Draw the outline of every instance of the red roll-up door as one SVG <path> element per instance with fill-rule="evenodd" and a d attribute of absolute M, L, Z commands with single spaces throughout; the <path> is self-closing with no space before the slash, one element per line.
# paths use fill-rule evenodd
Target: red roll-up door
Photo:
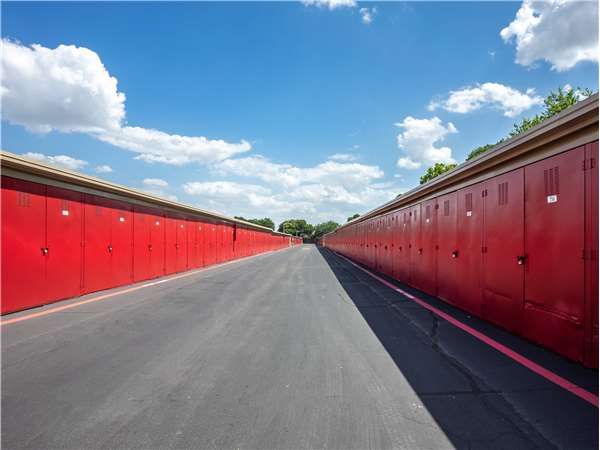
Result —
<path fill-rule="evenodd" d="M 165 268 L 166 274 L 171 274 L 177 272 L 177 219 L 172 217 L 165 217 Z"/>
<path fill-rule="evenodd" d="M 46 216 L 46 239 L 48 251 L 46 262 L 46 294 L 48 299 L 52 301 L 78 296 L 82 293 L 83 281 L 82 277 L 83 241 L 82 237 L 83 215 L 83 193 L 59 188 L 47 185 Z"/>
<path fill-rule="evenodd" d="M 398 280 L 404 283 L 408 283 L 410 279 L 410 250 L 411 222 L 412 216 L 409 209 L 400 210 L 400 227 L 398 231 L 397 244 L 397 251 L 396 274 Z"/>
<path fill-rule="evenodd" d="M 457 251 L 456 231 L 457 217 L 457 193 L 455 192 L 439 197 L 437 200 L 439 206 L 437 219 L 438 221 L 438 232 L 437 271 L 437 296 L 450 303 L 455 303 L 456 291 L 456 284 L 461 281 L 457 279 L 457 259 L 459 255 Z"/>
<path fill-rule="evenodd" d="M 585 334 L 584 363 L 591 367 L 598 367 L 598 351 L 599 347 L 598 336 L 598 319 L 599 315 L 598 306 L 599 299 L 598 280 L 599 269 L 598 262 L 599 251 L 598 230 L 599 226 L 598 221 L 598 193 L 599 189 L 598 178 L 598 141 L 586 145 L 585 181 L 586 185 L 586 225 L 585 291 L 585 301 L 586 305 L 585 314 Z"/>
<path fill-rule="evenodd" d="M 584 207 L 585 192 L 583 162 L 585 158 L 584 146 L 530 165 L 525 168 L 525 298 L 524 335 L 575 360 L 582 360 L 583 347 L 584 295 Z"/>
<path fill-rule="evenodd" d="M 481 317 L 481 304 L 482 300 L 481 289 L 482 233 L 484 212 L 483 211 L 482 192 L 483 188 L 481 184 L 471 186 L 457 191 L 457 244 L 458 258 L 456 258 L 457 274 L 456 296 L 454 303 L 460 307 L 476 315 Z"/>
<path fill-rule="evenodd" d="M 483 317 L 518 334 L 522 328 L 524 281 L 524 214 L 524 169 L 518 169 L 486 181 L 484 185 L 484 223 L 482 273 L 482 311 Z"/>
<path fill-rule="evenodd" d="M 437 267 L 436 269 L 437 255 L 437 219 L 436 200 L 428 200 L 421 203 L 421 217 L 419 222 L 421 226 L 420 239 L 420 245 L 413 254 L 414 256 L 417 277 L 413 281 L 416 287 L 429 294 L 435 296 L 437 292 L 436 285 Z"/>
<path fill-rule="evenodd" d="M 187 270 L 188 262 L 187 257 L 188 259 L 187 251 L 188 247 L 187 238 L 187 224 L 185 220 L 181 219 L 176 221 L 176 244 L 175 246 L 177 255 L 176 256 L 176 271 L 181 272 Z"/>
<path fill-rule="evenodd" d="M 110 207 L 110 201 L 104 198 L 85 193 L 84 220 L 84 292 L 88 293 L 112 287 L 111 280 L 111 232 L 112 210 Z"/>
<path fill-rule="evenodd" d="M 1 313 L 17 311 L 42 304 L 47 300 L 45 285 L 46 254 L 44 250 L 46 246 L 46 186 L 39 184 L 7 177 L 2 177 L 2 303 Z"/>
<path fill-rule="evenodd" d="M 408 253 L 409 261 L 409 284 L 416 287 L 418 283 L 419 271 L 419 260 L 421 256 L 420 251 L 422 254 L 421 231 L 421 204 L 412 206 L 409 210 L 409 216 L 411 221 L 409 243 L 408 247 L 409 251 Z"/>
<path fill-rule="evenodd" d="M 115 201 L 111 201 L 111 260 L 111 286 L 119 286 L 131 283 L 133 279 L 133 229 L 132 206 L 126 203 Z"/>
<path fill-rule="evenodd" d="M 149 279 L 153 277 L 151 266 L 151 234 L 153 217 L 146 208 L 134 206 L 133 217 L 133 225 L 134 229 L 133 234 L 133 277 L 135 282 Z"/>
<path fill-rule="evenodd" d="M 150 216 L 151 224 L 150 237 L 151 235 L 150 244 L 150 268 L 152 277 L 159 277 L 165 275 L 166 253 L 165 243 L 166 237 L 166 218 L 161 214 L 157 213 Z"/>

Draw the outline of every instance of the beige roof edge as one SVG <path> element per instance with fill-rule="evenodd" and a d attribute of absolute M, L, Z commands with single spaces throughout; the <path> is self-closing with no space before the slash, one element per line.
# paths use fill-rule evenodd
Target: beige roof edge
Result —
<path fill-rule="evenodd" d="M 52 180 L 60 181 L 71 185 L 91 188 L 97 191 L 120 195 L 124 197 L 142 201 L 158 207 L 166 207 L 184 213 L 199 215 L 209 218 L 237 224 L 250 228 L 262 231 L 267 231 L 273 234 L 284 236 L 293 236 L 288 234 L 272 230 L 266 227 L 230 217 L 177 202 L 172 201 L 131 188 L 113 183 L 91 176 L 65 169 L 55 167 L 26 158 L 4 150 L 0 150 L 0 168 L 9 168 L 17 172 L 35 175 Z"/>
<path fill-rule="evenodd" d="M 424 197 L 433 191 L 456 184 L 466 178 L 490 169 L 490 168 L 548 143 L 565 137 L 592 123 L 598 124 L 599 93 L 596 93 L 527 131 L 496 145 L 489 150 L 471 160 L 463 162 L 454 169 L 426 183 L 406 192 L 400 197 L 394 199 L 382 205 L 339 227 L 336 231 L 379 215 L 416 202 L 420 198 Z M 537 139 L 541 140 L 539 144 L 528 149 L 524 147 Z M 544 140 L 543 137 L 551 135 L 556 132 L 554 139 Z M 560 130 L 564 132 L 556 133 Z"/>

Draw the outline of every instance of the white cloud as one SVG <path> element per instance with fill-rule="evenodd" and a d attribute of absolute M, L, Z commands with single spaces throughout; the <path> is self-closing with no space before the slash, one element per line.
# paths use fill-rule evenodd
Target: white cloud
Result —
<path fill-rule="evenodd" d="M 72 170 L 80 170 L 87 166 L 88 162 L 65 155 L 61 155 L 51 156 L 40 153 L 31 152 L 27 152 L 22 155 L 26 158 L 41 162 L 50 165 L 61 168 Z"/>
<path fill-rule="evenodd" d="M 352 162 L 357 160 L 358 159 L 355 155 L 343 153 L 337 153 L 330 156 L 329 159 L 334 161 L 345 162 Z"/>
<path fill-rule="evenodd" d="M 150 187 L 155 187 L 164 188 L 169 186 L 168 182 L 162 179 L 156 178 L 146 178 L 142 181 L 144 185 Z"/>
<path fill-rule="evenodd" d="M 317 183 L 338 184 L 344 186 L 360 185 L 382 177 L 384 173 L 376 166 L 372 166 L 356 163 L 343 163 L 330 160 L 312 167 L 302 168 L 286 164 L 275 163 L 264 157 L 258 155 L 249 157 L 234 159 L 229 159 L 218 163 L 213 166 L 215 172 L 219 174 L 230 174 L 249 177 L 254 177 L 268 183 L 271 183 L 286 187 L 293 187 L 308 183 Z"/>
<path fill-rule="evenodd" d="M 229 143 L 222 140 L 210 140 L 204 137 L 181 136 L 174 134 L 169 134 L 158 130 L 125 126 L 114 132 L 99 134 L 97 138 L 112 145 L 138 153 L 137 159 L 152 163 L 162 163 L 174 165 L 181 165 L 193 162 L 206 164 L 226 159 L 230 157 L 251 150 L 251 145 L 245 141 L 238 143 Z"/>
<path fill-rule="evenodd" d="M 96 173 L 112 173 L 113 171 L 112 167 L 108 165 L 102 165 L 95 167 L 95 169 L 94 169 Z"/>
<path fill-rule="evenodd" d="M 481 108 L 487 105 L 503 111 L 504 115 L 508 117 L 514 117 L 520 114 L 524 111 L 532 107 L 543 103 L 543 99 L 535 94 L 534 89 L 529 89 L 524 92 L 518 90 L 498 83 L 487 82 L 474 86 L 470 86 L 454 91 L 450 91 L 448 97 L 442 100 L 437 100 L 430 102 L 428 109 L 432 111 L 440 107 L 448 111 L 458 113 L 467 113 Z"/>
<path fill-rule="evenodd" d="M 380 182 L 384 175 L 379 167 L 350 162 L 328 161 L 308 167 L 299 167 L 288 164 L 276 163 L 262 156 L 253 156 L 218 162 L 211 167 L 214 176 L 232 176 L 248 178 L 250 183 L 232 181 L 191 182 L 184 185 L 184 192 L 199 197 L 199 205 L 208 204 L 211 208 L 225 213 L 253 217 L 267 214 L 277 222 L 293 216 L 303 217 L 314 223 L 332 219 L 340 221 L 357 212 L 363 212 L 395 197 L 401 190 L 392 183 Z"/>
<path fill-rule="evenodd" d="M 525 0 L 520 7 L 514 20 L 506 27 L 501 30 L 500 35 L 505 42 L 514 42 L 516 46 L 516 63 L 525 66 L 532 66 L 537 60 L 544 60 L 551 64 L 552 70 L 563 71 L 570 69 L 582 61 L 598 61 L 598 1 L 549 0 L 536 2 L 529 0 Z"/>
<path fill-rule="evenodd" d="M 356 0 L 302 0 L 302 3 L 307 6 L 325 7 L 331 10 L 342 7 L 355 7 L 357 4 Z"/>
<path fill-rule="evenodd" d="M 359 14 L 360 12 L 362 22 L 367 25 L 371 24 L 377 11 L 377 10 L 376 6 L 372 8 L 360 8 L 359 10 Z"/>
<path fill-rule="evenodd" d="M 125 125 L 125 95 L 118 91 L 117 79 L 109 74 L 98 55 L 90 49 L 69 45 L 61 45 L 53 50 L 36 44 L 29 47 L 2 38 L 2 79 L 0 89 L 3 110 L 2 117 L 13 124 L 21 125 L 34 132 L 47 133 L 51 131 L 87 133 L 97 139 L 139 154 L 137 158 L 145 161 L 179 165 L 195 162 L 206 165 L 251 150 L 250 144 L 242 139 L 239 143 L 231 143 L 221 140 L 212 140 L 202 136 L 182 136 L 153 129 Z"/>
<path fill-rule="evenodd" d="M 452 158 L 452 150 L 448 147 L 435 147 L 436 143 L 443 140 L 449 133 L 458 133 L 455 127 L 450 121 L 445 127 L 437 116 L 430 119 L 418 119 L 408 116 L 402 122 L 394 124 L 404 130 L 397 138 L 398 147 L 404 151 L 405 155 L 398 160 L 397 165 L 399 168 L 410 169 L 419 169 L 423 164 L 430 165 L 438 162 L 447 163 L 451 163 L 456 161 Z"/>

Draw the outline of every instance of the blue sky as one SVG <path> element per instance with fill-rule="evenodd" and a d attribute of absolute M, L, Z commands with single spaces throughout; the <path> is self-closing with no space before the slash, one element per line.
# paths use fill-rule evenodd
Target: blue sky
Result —
<path fill-rule="evenodd" d="M 315 223 L 331 219 L 342 221 L 353 212 L 363 212 L 418 184 L 419 176 L 435 161 L 462 161 L 471 149 L 504 136 L 515 121 L 540 111 L 540 99 L 551 89 L 566 85 L 598 88 L 597 37 L 597 3 L 564 4 L 558 1 L 537 11 L 528 3 L 511 2 L 423 3 L 359 3 L 343 0 L 342 4 L 326 2 L 306 3 L 2 3 L 3 69 L 2 149 L 78 169 L 105 179 L 232 215 L 275 218 L 303 217 Z M 548 40 L 550 32 L 566 37 Z"/>

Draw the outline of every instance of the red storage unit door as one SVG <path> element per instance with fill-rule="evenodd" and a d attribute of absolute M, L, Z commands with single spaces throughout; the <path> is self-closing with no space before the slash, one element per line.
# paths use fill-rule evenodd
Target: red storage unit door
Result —
<path fill-rule="evenodd" d="M 216 255 L 216 263 L 220 263 L 224 260 L 223 253 L 223 228 L 221 224 L 217 224 L 215 225 Z"/>
<path fill-rule="evenodd" d="M 436 266 L 437 260 L 437 219 L 436 200 L 429 200 L 421 203 L 421 220 L 420 245 L 413 254 L 415 255 L 417 277 L 413 281 L 416 287 L 429 294 L 435 296 L 437 292 L 436 283 L 437 270 Z"/>
<path fill-rule="evenodd" d="M 518 169 L 486 181 L 484 185 L 484 222 L 482 276 L 482 313 L 484 318 L 517 333 L 522 330 L 524 275 L 524 208 L 524 169 Z"/>
<path fill-rule="evenodd" d="M 111 276 L 111 254 L 110 250 L 111 242 L 111 232 L 112 210 L 110 207 L 110 201 L 104 198 L 85 193 L 84 220 L 84 292 L 88 293 L 112 287 Z"/>
<path fill-rule="evenodd" d="M 392 255 L 391 241 L 392 233 L 391 229 L 392 223 L 392 216 L 393 215 L 389 214 L 384 217 L 383 222 L 383 234 L 382 247 L 383 260 L 382 269 L 383 273 L 387 274 L 391 276 L 393 272 Z"/>
<path fill-rule="evenodd" d="M 437 270 L 437 295 L 442 299 L 451 303 L 455 302 L 457 282 L 461 282 L 457 278 L 457 259 L 459 255 L 457 251 L 456 233 L 457 215 L 457 193 L 455 192 L 439 197 L 437 200 L 439 206 L 437 219 L 438 223 L 437 229 L 438 233 Z"/>
<path fill-rule="evenodd" d="M 530 165 L 525 168 L 525 263 L 525 296 L 524 335 L 573 359 L 581 361 L 583 356 L 584 286 L 584 261 L 582 257 L 584 246 L 584 172 L 581 167 L 585 157 L 584 146 Z"/>
<path fill-rule="evenodd" d="M 176 221 L 176 243 L 175 247 L 176 251 L 176 266 L 175 271 L 180 272 L 187 270 L 188 264 L 188 256 L 187 251 L 188 247 L 187 238 L 187 224 L 185 220 L 181 219 Z"/>
<path fill-rule="evenodd" d="M 457 191 L 457 247 L 458 255 L 456 259 L 457 273 L 456 295 L 454 303 L 458 306 L 476 315 L 481 317 L 481 304 L 482 300 L 481 287 L 482 236 L 483 222 L 483 211 L 482 192 L 483 188 L 481 184 L 477 184 Z"/>
<path fill-rule="evenodd" d="M 408 283 L 410 278 L 410 247 L 409 249 L 410 241 L 411 219 L 410 210 L 405 208 L 404 210 L 400 211 L 400 226 L 397 239 L 397 255 L 396 272 L 398 280 L 404 283 Z"/>
<path fill-rule="evenodd" d="M 45 277 L 46 257 L 42 249 L 46 249 L 46 229 L 45 225 L 46 211 L 46 186 L 38 184 L 6 177 L 2 177 L 2 308 L 1 313 L 6 313 L 20 310 L 43 304 L 47 299 L 45 287 Z"/>
<path fill-rule="evenodd" d="M 111 201 L 112 210 L 111 231 L 111 286 L 119 286 L 131 283 L 133 279 L 133 223 L 131 205 L 126 203 Z"/>
<path fill-rule="evenodd" d="M 150 246 L 150 268 L 152 277 L 159 277 L 165 275 L 166 251 L 165 245 L 166 235 L 166 218 L 161 214 L 156 213 L 151 215 Z"/>
<path fill-rule="evenodd" d="M 172 217 L 165 217 L 165 270 L 166 274 L 171 274 L 177 272 L 177 219 Z"/>
<path fill-rule="evenodd" d="M 394 214 L 394 218 L 392 230 L 392 249 L 391 253 L 392 263 L 392 276 L 397 279 L 400 279 L 400 266 L 402 255 L 401 247 L 402 245 L 402 233 L 403 229 L 402 212 L 396 211 Z"/>
<path fill-rule="evenodd" d="M 203 266 L 202 243 L 202 222 L 196 221 L 188 221 L 188 264 L 189 268 L 199 268 Z"/>
<path fill-rule="evenodd" d="M 419 249 L 422 249 L 421 240 L 421 204 L 412 206 L 409 210 L 409 216 L 411 224 L 410 227 L 409 243 L 408 247 L 409 269 L 409 284 L 416 287 L 418 282 L 420 257 Z"/>
<path fill-rule="evenodd" d="M 79 192 L 63 189 L 47 185 L 46 216 L 46 239 L 48 251 L 46 262 L 46 284 L 45 288 L 48 299 L 53 301 L 78 296 L 82 291 L 82 277 L 83 241 L 82 237 L 83 215 L 83 194 Z"/>
<path fill-rule="evenodd" d="M 599 188 L 598 179 L 598 141 L 586 145 L 586 170 L 585 174 L 586 190 L 585 196 L 586 200 L 586 233 L 585 284 L 585 300 L 586 304 L 585 317 L 585 334 L 584 363 L 591 367 L 598 367 L 598 318 L 599 314 L 598 307 L 599 296 L 598 283 L 599 268 L 598 263 L 598 213 L 598 192 Z"/>
<path fill-rule="evenodd" d="M 134 282 L 136 282 L 152 278 L 151 259 L 151 236 L 152 222 L 153 218 L 147 209 L 138 206 L 134 206 L 133 217 L 133 276 Z"/>

